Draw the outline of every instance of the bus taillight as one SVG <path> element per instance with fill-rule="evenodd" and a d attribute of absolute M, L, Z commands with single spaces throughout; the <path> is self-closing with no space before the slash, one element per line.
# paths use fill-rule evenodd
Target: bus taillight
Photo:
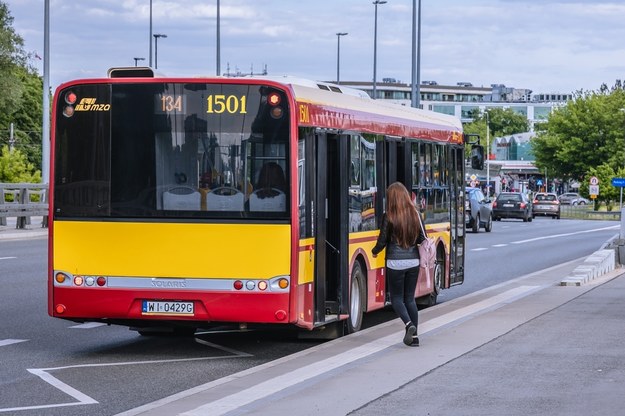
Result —
<path fill-rule="evenodd" d="M 236 290 L 241 290 L 243 287 L 243 282 L 239 280 L 238 280 L 234 282 L 234 285 L 233 285 Z"/>
<path fill-rule="evenodd" d="M 269 94 L 267 98 L 267 102 L 272 106 L 277 106 L 281 101 L 280 95 L 279 94 L 274 92 L 274 93 Z"/>
<path fill-rule="evenodd" d="M 55 281 L 60 284 L 64 283 L 67 278 L 67 277 L 65 274 L 61 273 L 56 273 L 55 277 Z"/>
<path fill-rule="evenodd" d="M 67 106 L 63 108 L 63 115 L 68 118 L 73 116 L 74 112 L 74 107 L 70 105 Z"/>
<path fill-rule="evenodd" d="M 106 278 L 102 276 L 99 276 L 96 280 L 96 284 L 101 287 L 106 285 Z"/>
<path fill-rule="evenodd" d="M 65 102 L 70 105 L 71 105 L 75 104 L 77 100 L 77 96 L 74 92 L 70 91 L 66 93 L 65 98 Z"/>
<path fill-rule="evenodd" d="M 74 276 L 73 283 L 74 281 L 74 285 L 78 286 L 82 286 L 84 282 L 84 280 L 82 276 Z"/>
<path fill-rule="evenodd" d="M 278 286 L 282 289 L 286 289 L 289 285 L 289 283 L 287 279 L 285 278 L 280 278 L 278 282 Z"/>
<path fill-rule="evenodd" d="M 66 309 L 65 305 L 61 304 L 57 304 L 55 308 L 55 312 L 58 314 L 62 314 L 64 313 Z"/>

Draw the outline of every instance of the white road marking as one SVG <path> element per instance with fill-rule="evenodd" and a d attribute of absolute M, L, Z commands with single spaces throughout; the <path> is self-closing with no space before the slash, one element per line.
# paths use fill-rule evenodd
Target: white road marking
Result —
<path fill-rule="evenodd" d="M 108 324 L 97 322 L 89 322 L 81 324 L 72 326 L 68 327 L 71 329 L 90 329 L 98 327 L 107 325 Z"/>
<path fill-rule="evenodd" d="M 210 415 L 214 416 L 223 415 L 271 395 L 325 373 L 388 348 L 397 343 L 396 334 L 392 334 L 335 356 L 268 380 L 257 385 L 209 403 L 187 412 L 180 414 L 186 416 L 205 416 Z M 420 326 L 420 333 L 426 333 L 460 319 L 512 301 L 538 290 L 541 286 L 520 286 L 474 304 L 449 313 L 437 318 L 431 319 Z M 214 384 L 221 384 L 224 380 L 215 380 Z"/>
<path fill-rule="evenodd" d="M 28 341 L 29 340 L 15 339 L 3 339 L 5 340 L 0 340 L 0 347 L 14 344 Z"/>
<path fill-rule="evenodd" d="M 98 401 L 63 382 L 50 374 L 49 372 L 75 368 L 84 368 L 103 367 L 165 363 L 183 362 L 209 360 L 248 357 L 253 355 L 208 342 L 196 339 L 197 342 L 232 354 L 228 356 L 208 357 L 204 357 L 181 359 L 160 360 L 146 361 L 120 362 L 92 364 L 71 365 L 69 366 L 38 369 L 27 369 L 27 371 L 39 377 L 44 381 L 49 384 L 75 399 L 75 402 L 59 403 L 43 405 L 8 408 L 0 408 L 0 413 L 42 409 L 91 404 L 98 404 Z"/>
<path fill-rule="evenodd" d="M 588 233 L 609 230 L 613 229 L 615 230 L 620 228 L 620 226 L 611 226 L 600 228 L 575 232 L 545 236 L 524 240 L 514 241 L 509 243 L 495 244 L 490 246 L 499 248 L 508 246 L 510 244 L 522 244 L 542 240 L 556 238 L 565 237 L 575 235 Z M 470 249 L 470 251 L 484 251 L 489 249 L 481 247 L 477 248 Z"/>
<path fill-rule="evenodd" d="M 615 230 L 620 228 L 620 225 L 612 226 L 594 229 L 574 232 L 561 234 L 557 234 L 524 240 L 516 241 L 510 243 L 512 244 L 522 244 L 542 240 L 569 236 L 589 233 L 608 230 Z"/>
<path fill-rule="evenodd" d="M 1 260 L 16 259 L 18 257 L 0 257 L 0 261 Z"/>

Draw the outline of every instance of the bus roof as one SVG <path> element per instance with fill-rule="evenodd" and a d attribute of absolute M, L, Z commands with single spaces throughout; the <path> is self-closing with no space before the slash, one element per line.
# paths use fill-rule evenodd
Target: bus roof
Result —
<path fill-rule="evenodd" d="M 409 107 L 385 101 L 359 97 L 296 84 L 290 84 L 299 107 L 299 121 L 301 125 L 319 126 L 344 130 L 354 130 L 369 133 L 412 138 L 426 138 L 441 141 L 448 141 L 462 143 L 462 123 L 458 118 L 448 115 Z"/>

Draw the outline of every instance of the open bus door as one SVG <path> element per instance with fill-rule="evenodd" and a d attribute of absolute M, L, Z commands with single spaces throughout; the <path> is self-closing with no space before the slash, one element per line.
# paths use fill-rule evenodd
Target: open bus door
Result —
<path fill-rule="evenodd" d="M 315 260 L 315 324 L 328 323 L 338 320 L 340 315 L 345 315 L 349 313 L 348 236 L 348 200 L 349 176 L 340 172 L 345 172 L 349 159 L 349 140 L 337 134 L 316 133 L 316 187 L 313 198 L 316 211 L 314 217 L 316 255 Z"/>

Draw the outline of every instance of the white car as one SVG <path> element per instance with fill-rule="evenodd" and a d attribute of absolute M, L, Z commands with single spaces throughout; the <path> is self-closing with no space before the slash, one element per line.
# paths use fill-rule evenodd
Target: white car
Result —
<path fill-rule="evenodd" d="M 590 203 L 590 201 L 582 196 L 578 193 L 568 192 L 570 193 L 565 193 L 559 196 L 558 199 L 562 205 L 585 205 Z"/>

